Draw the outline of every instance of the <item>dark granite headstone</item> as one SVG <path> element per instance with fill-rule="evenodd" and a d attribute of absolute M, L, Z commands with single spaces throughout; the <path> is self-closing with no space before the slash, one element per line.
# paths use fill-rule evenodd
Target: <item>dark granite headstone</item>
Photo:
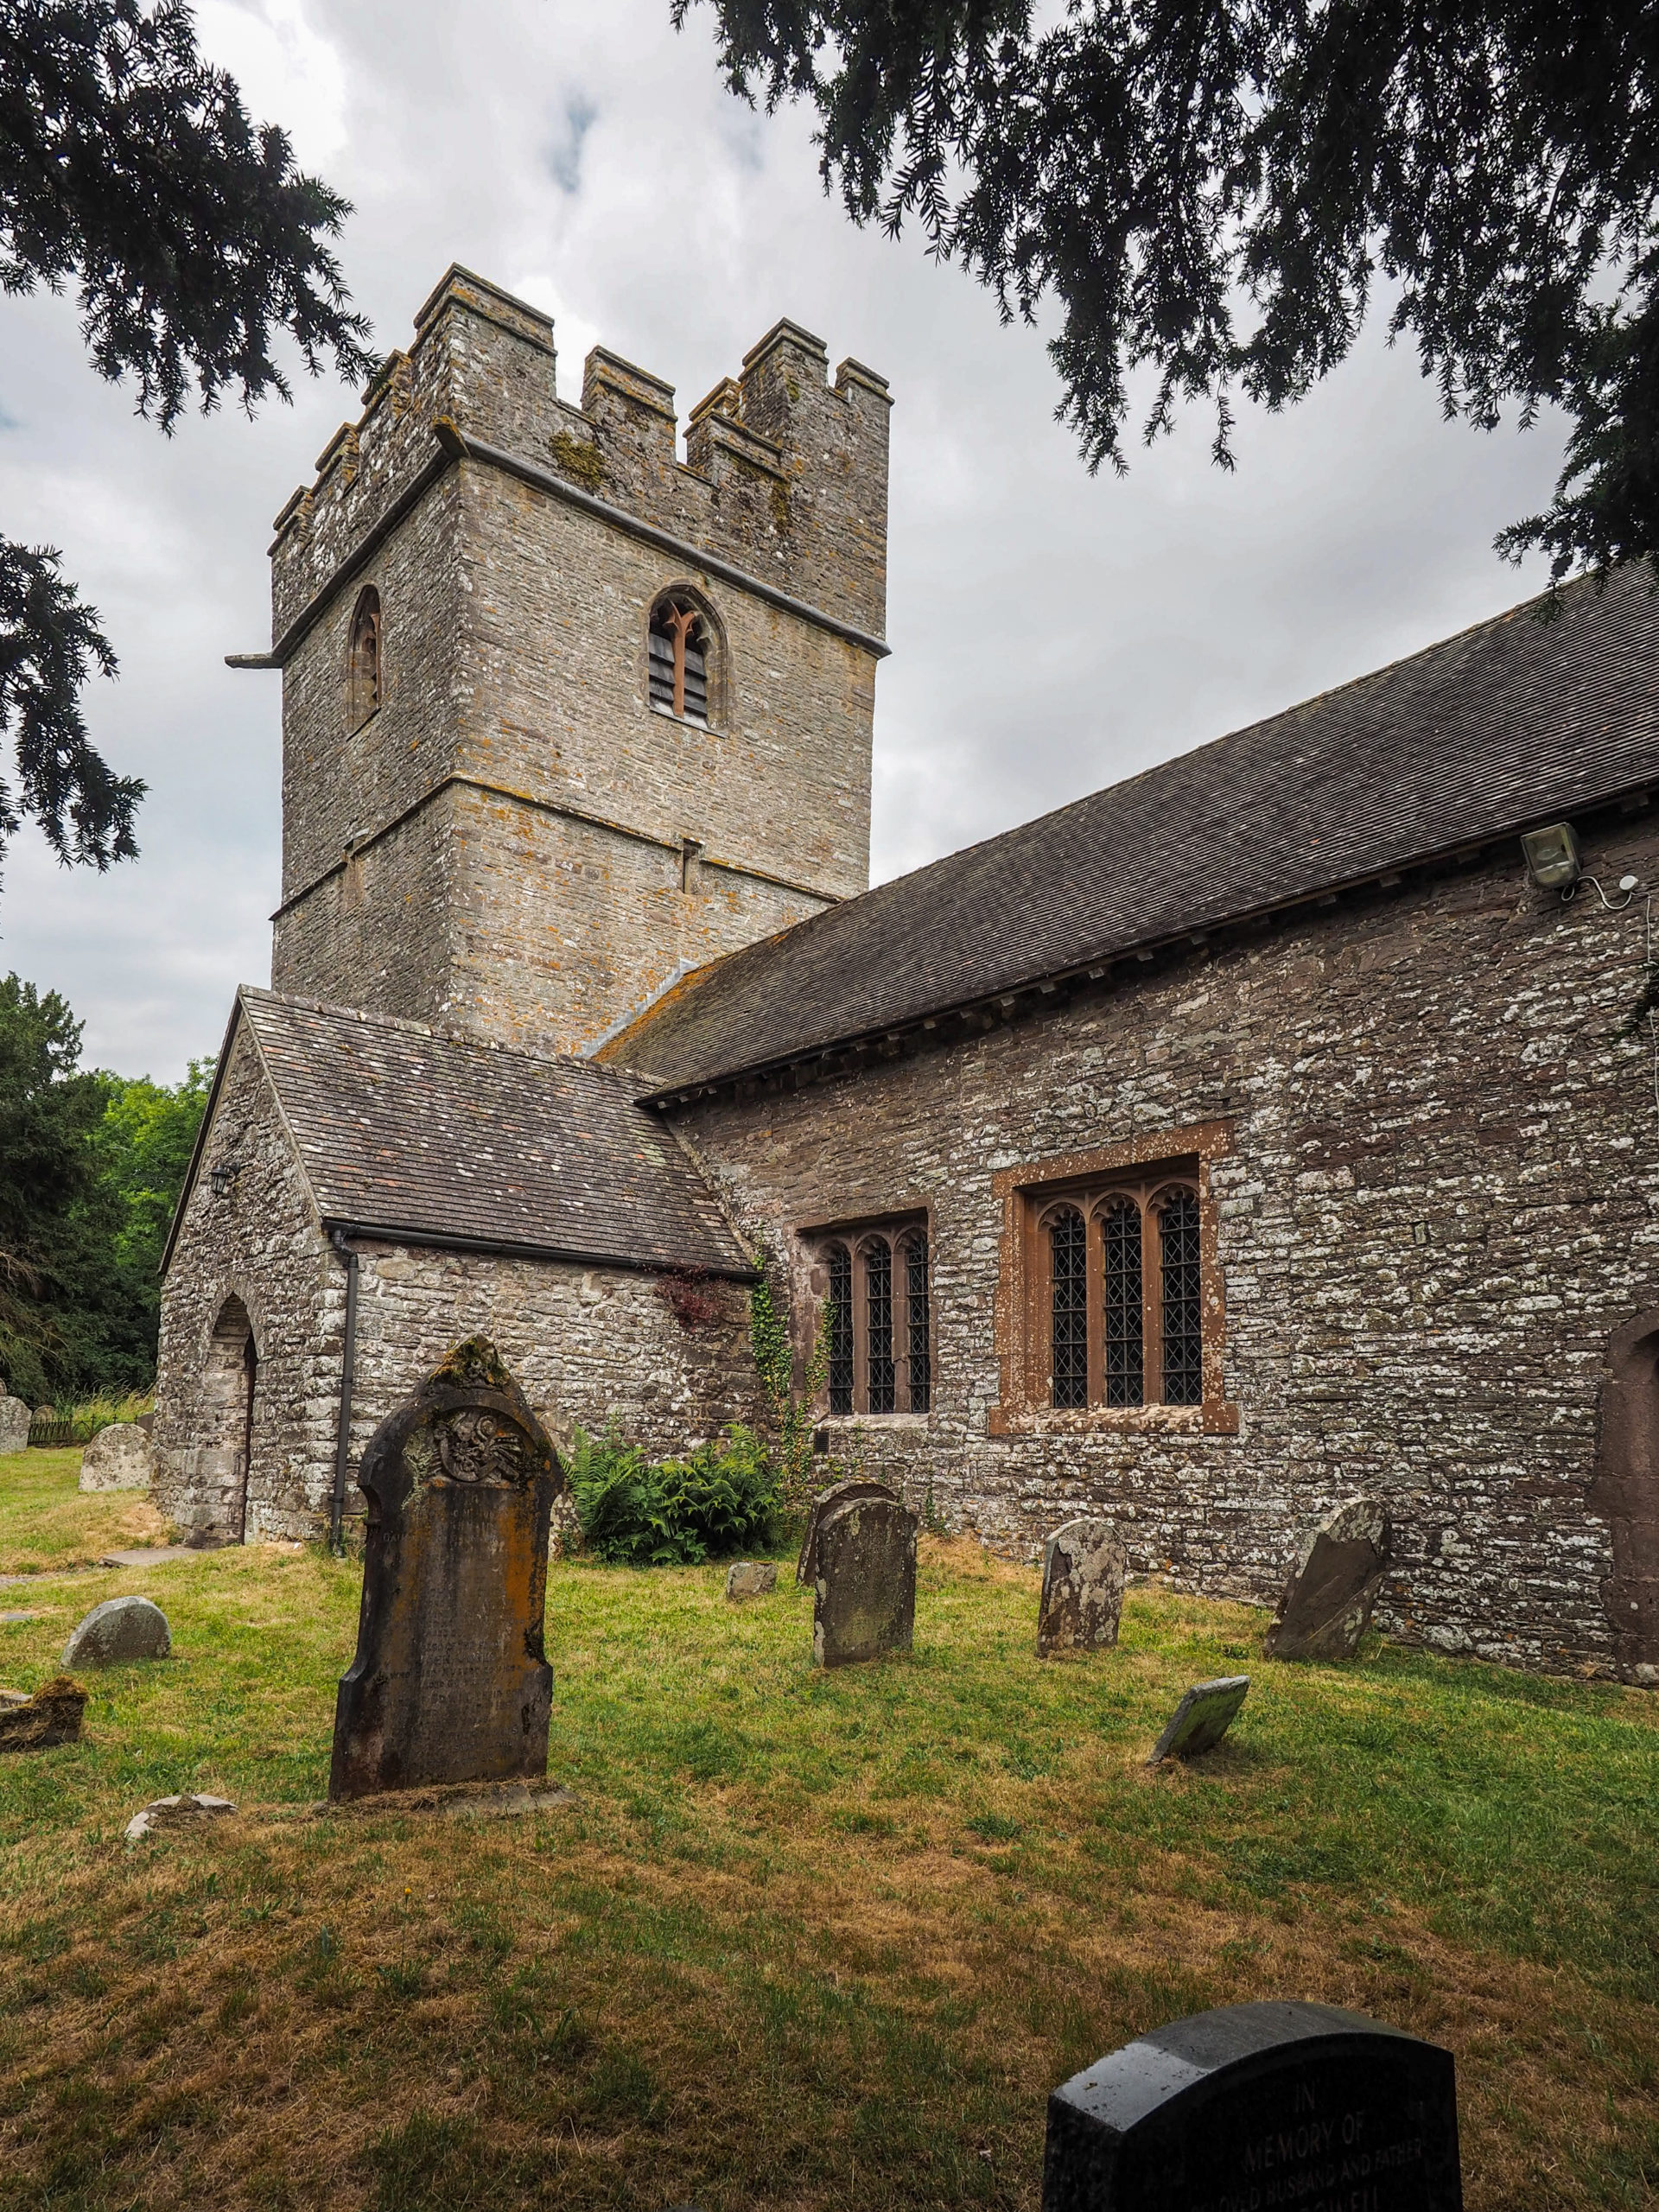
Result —
<path fill-rule="evenodd" d="M 1263 1645 L 1267 1656 L 1284 1660 L 1344 1658 L 1355 1654 L 1370 1623 L 1376 1599 L 1392 1560 L 1392 1528 L 1386 1508 L 1376 1500 L 1357 1497 L 1338 1508 L 1302 1542 Z"/>
<path fill-rule="evenodd" d="M 918 1517 L 889 1496 L 845 1500 L 823 1516 L 817 1532 L 814 1625 L 814 1662 L 827 1668 L 873 1659 L 890 1651 L 911 1649 L 913 1635 Z"/>
<path fill-rule="evenodd" d="M 1041 2212 L 1462 2212 L 1453 2060 L 1450 2053 L 1359 2014 L 1322 2005 L 1278 2000 L 1232 2006 L 1176 2021 L 1116 2051 L 1064 2084 L 1050 2096 Z"/>
<path fill-rule="evenodd" d="M 803 1586 L 810 1586 L 817 1580 L 817 1535 L 824 1516 L 840 1504 L 859 1497 L 897 1498 L 897 1493 L 891 1484 L 874 1478 L 855 1477 L 831 1485 L 811 1502 L 806 1530 L 797 1563 L 796 1581 Z"/>
<path fill-rule="evenodd" d="M 1043 1658 L 1062 1649 L 1110 1647 L 1117 1642 L 1127 1564 L 1124 1550 L 1111 1523 L 1103 1519 L 1084 1517 L 1067 1522 L 1049 1538 L 1045 1548 L 1042 1590 L 1037 1638 L 1037 1656 Z"/>
<path fill-rule="evenodd" d="M 550 1513 L 563 1477 L 550 1441 L 490 1344 L 474 1338 L 457 1348 L 405 1406 L 378 1427 L 365 1454 L 358 1482 L 370 1499 L 358 1654 L 339 1687 L 329 1796 L 338 1800 L 427 1783 L 534 1777 L 545 1775 L 551 1681 L 543 1643 Z"/>
<path fill-rule="evenodd" d="M 1154 1765 L 1171 1758 L 1192 1758 L 1213 1748 L 1226 1733 L 1243 1703 L 1249 1685 L 1248 1675 L 1211 1679 L 1185 1692 L 1147 1762 Z"/>

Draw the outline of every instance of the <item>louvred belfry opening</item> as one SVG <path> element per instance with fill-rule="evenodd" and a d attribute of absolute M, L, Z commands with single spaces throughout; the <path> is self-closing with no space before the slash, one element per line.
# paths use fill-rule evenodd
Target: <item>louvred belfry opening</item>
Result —
<path fill-rule="evenodd" d="M 683 719 L 708 723 L 709 632 L 704 616 L 689 600 L 669 594 L 657 602 L 650 620 L 649 645 L 650 704 Z"/>

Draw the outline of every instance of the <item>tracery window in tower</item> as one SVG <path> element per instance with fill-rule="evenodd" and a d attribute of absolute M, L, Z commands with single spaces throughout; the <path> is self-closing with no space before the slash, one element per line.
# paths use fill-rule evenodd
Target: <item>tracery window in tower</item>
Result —
<path fill-rule="evenodd" d="M 918 1230 L 905 1239 L 902 1248 L 906 1264 L 909 1411 L 925 1414 L 931 1408 L 931 1323 L 926 1233 Z"/>
<path fill-rule="evenodd" d="M 685 595 L 668 593 L 657 601 L 650 618 L 648 645 L 650 705 L 681 718 L 707 725 L 709 716 L 709 665 L 711 645 L 710 626 L 700 609 Z"/>
<path fill-rule="evenodd" d="M 1100 1215 L 1103 1253 L 1103 1400 L 1109 1407 L 1138 1406 L 1143 1402 L 1144 1382 L 1142 1220 L 1139 1206 L 1126 1196 L 1110 1200 Z"/>
<path fill-rule="evenodd" d="M 1163 1400 L 1171 1405 L 1197 1405 L 1202 1402 L 1202 1341 L 1199 1209 L 1195 1194 L 1181 1188 L 1164 1197 L 1158 1208 L 1161 1285 Z"/>
<path fill-rule="evenodd" d="M 1088 1404 L 1088 1341 L 1087 1242 L 1083 1215 L 1075 1206 L 1066 1205 L 1058 1208 L 1048 1224 L 1052 1266 L 1052 1404 L 1058 1408 L 1081 1408 Z"/>
<path fill-rule="evenodd" d="M 893 1349 L 893 1280 L 892 1249 L 886 1237 L 872 1237 L 863 1249 L 867 1313 L 866 1358 L 868 1410 L 874 1414 L 894 1411 L 895 1380 Z"/>
<path fill-rule="evenodd" d="M 380 598 L 374 586 L 366 586 L 359 594 L 353 615 L 348 656 L 348 709 L 351 728 L 356 729 L 379 708 L 382 693 L 382 624 Z"/>
<path fill-rule="evenodd" d="M 833 1414 L 850 1414 L 854 1409 L 855 1368 L 852 1257 L 846 1245 L 835 1243 L 827 1249 L 830 1344 L 827 1376 L 830 1412 Z"/>

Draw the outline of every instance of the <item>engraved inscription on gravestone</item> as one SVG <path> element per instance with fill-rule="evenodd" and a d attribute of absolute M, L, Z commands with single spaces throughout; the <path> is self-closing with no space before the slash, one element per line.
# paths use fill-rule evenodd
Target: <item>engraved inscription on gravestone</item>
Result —
<path fill-rule="evenodd" d="M 551 1681 L 543 1644 L 549 1525 L 553 1496 L 564 1479 L 550 1440 L 491 1344 L 476 1338 L 457 1347 L 408 1403 L 379 1426 L 365 1454 L 358 1482 L 370 1500 L 358 1655 L 340 1684 L 329 1793 L 336 1800 L 416 1785 L 545 1775 Z"/>
<path fill-rule="evenodd" d="M 1050 2096 L 1041 2212 L 1462 2212 L 1453 2061 L 1449 2052 L 1357 2013 L 1317 2004 L 1279 2001 L 1236 2005 L 1176 2021 L 1115 2052 L 1065 2083 Z"/>

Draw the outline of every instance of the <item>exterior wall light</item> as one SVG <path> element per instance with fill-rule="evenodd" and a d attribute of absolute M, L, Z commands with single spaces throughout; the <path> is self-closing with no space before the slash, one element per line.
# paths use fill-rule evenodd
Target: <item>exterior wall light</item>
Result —
<path fill-rule="evenodd" d="M 214 1197 L 223 1199 L 233 1187 L 240 1171 L 240 1162 L 233 1159 L 221 1159 L 210 1171 L 209 1181 Z"/>
<path fill-rule="evenodd" d="M 1529 875 L 1535 885 L 1545 889 L 1567 889 L 1576 883 L 1582 871 L 1580 853 L 1573 830 L 1564 822 L 1524 833 L 1520 840 Z"/>

